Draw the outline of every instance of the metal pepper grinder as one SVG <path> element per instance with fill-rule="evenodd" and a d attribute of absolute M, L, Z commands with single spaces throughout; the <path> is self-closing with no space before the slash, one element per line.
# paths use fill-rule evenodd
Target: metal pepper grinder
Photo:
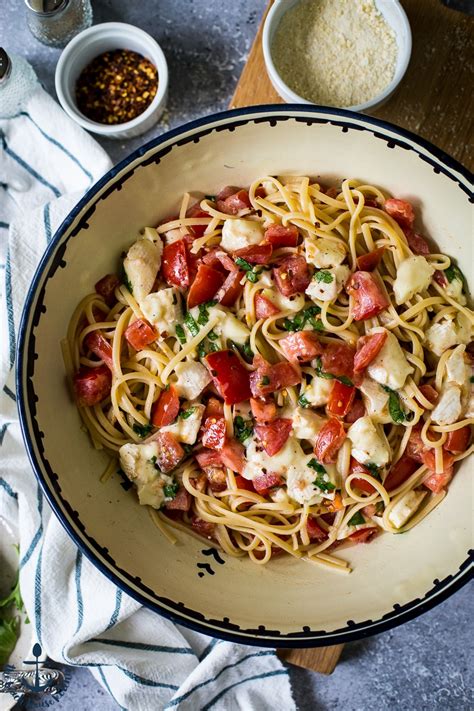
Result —
<path fill-rule="evenodd" d="M 27 8 L 27 22 L 32 35 L 45 45 L 56 47 L 63 47 L 77 34 L 92 25 L 92 9 L 90 0 L 25 0 Z"/>

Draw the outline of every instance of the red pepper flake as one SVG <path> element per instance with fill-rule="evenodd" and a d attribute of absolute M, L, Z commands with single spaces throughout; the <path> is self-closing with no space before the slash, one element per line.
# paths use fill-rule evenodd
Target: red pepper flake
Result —
<path fill-rule="evenodd" d="M 101 53 L 91 61 L 80 74 L 76 84 L 76 99 L 78 108 L 88 118 L 101 124 L 119 124 L 131 121 L 146 110 L 156 95 L 158 84 L 158 76 L 156 67 L 142 55 L 127 49 L 118 49 Z"/>

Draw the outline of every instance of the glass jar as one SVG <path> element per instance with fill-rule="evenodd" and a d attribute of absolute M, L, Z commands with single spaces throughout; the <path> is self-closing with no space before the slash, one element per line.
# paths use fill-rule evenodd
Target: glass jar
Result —
<path fill-rule="evenodd" d="M 25 0 L 27 8 L 27 20 L 29 28 L 34 37 L 46 45 L 60 48 L 65 46 L 75 35 L 92 25 L 92 9 L 90 0 Z"/>

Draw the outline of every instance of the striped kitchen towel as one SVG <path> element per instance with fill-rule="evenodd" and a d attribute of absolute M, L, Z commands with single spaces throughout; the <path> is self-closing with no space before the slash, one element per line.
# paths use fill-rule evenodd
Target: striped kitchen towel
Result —
<path fill-rule="evenodd" d="M 75 125 L 36 83 L 14 115 L 1 118 L 0 108 L 0 516 L 17 533 L 20 544 L 20 584 L 34 635 L 50 658 L 68 664 L 87 667 L 123 709 L 235 709 L 264 711 L 276 708 L 290 711 L 295 708 L 287 672 L 272 650 L 240 646 L 216 640 L 175 625 L 144 608 L 123 593 L 89 563 L 76 548 L 52 513 L 38 486 L 26 456 L 18 422 L 14 381 L 15 342 L 22 307 L 35 267 L 61 221 L 83 192 L 110 167 L 109 159 L 92 138 Z"/>

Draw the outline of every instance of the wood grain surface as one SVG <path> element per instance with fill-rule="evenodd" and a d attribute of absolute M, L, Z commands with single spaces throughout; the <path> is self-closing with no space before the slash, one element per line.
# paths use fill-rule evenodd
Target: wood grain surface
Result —
<path fill-rule="evenodd" d="M 298 649 L 283 649 L 277 650 L 277 655 L 282 661 L 327 675 L 331 675 L 337 664 L 343 649 L 344 645 L 337 645 L 318 648 Z"/>
<path fill-rule="evenodd" d="M 474 19 L 462 13 L 448 9 L 438 0 L 401 0 L 410 22 L 413 38 L 413 46 L 410 65 L 397 91 L 385 105 L 371 114 L 407 129 L 427 139 L 457 159 L 469 169 L 474 171 Z M 266 72 L 261 45 L 262 21 L 244 69 L 230 104 L 231 108 L 259 104 L 284 103 L 272 86 Z"/>

